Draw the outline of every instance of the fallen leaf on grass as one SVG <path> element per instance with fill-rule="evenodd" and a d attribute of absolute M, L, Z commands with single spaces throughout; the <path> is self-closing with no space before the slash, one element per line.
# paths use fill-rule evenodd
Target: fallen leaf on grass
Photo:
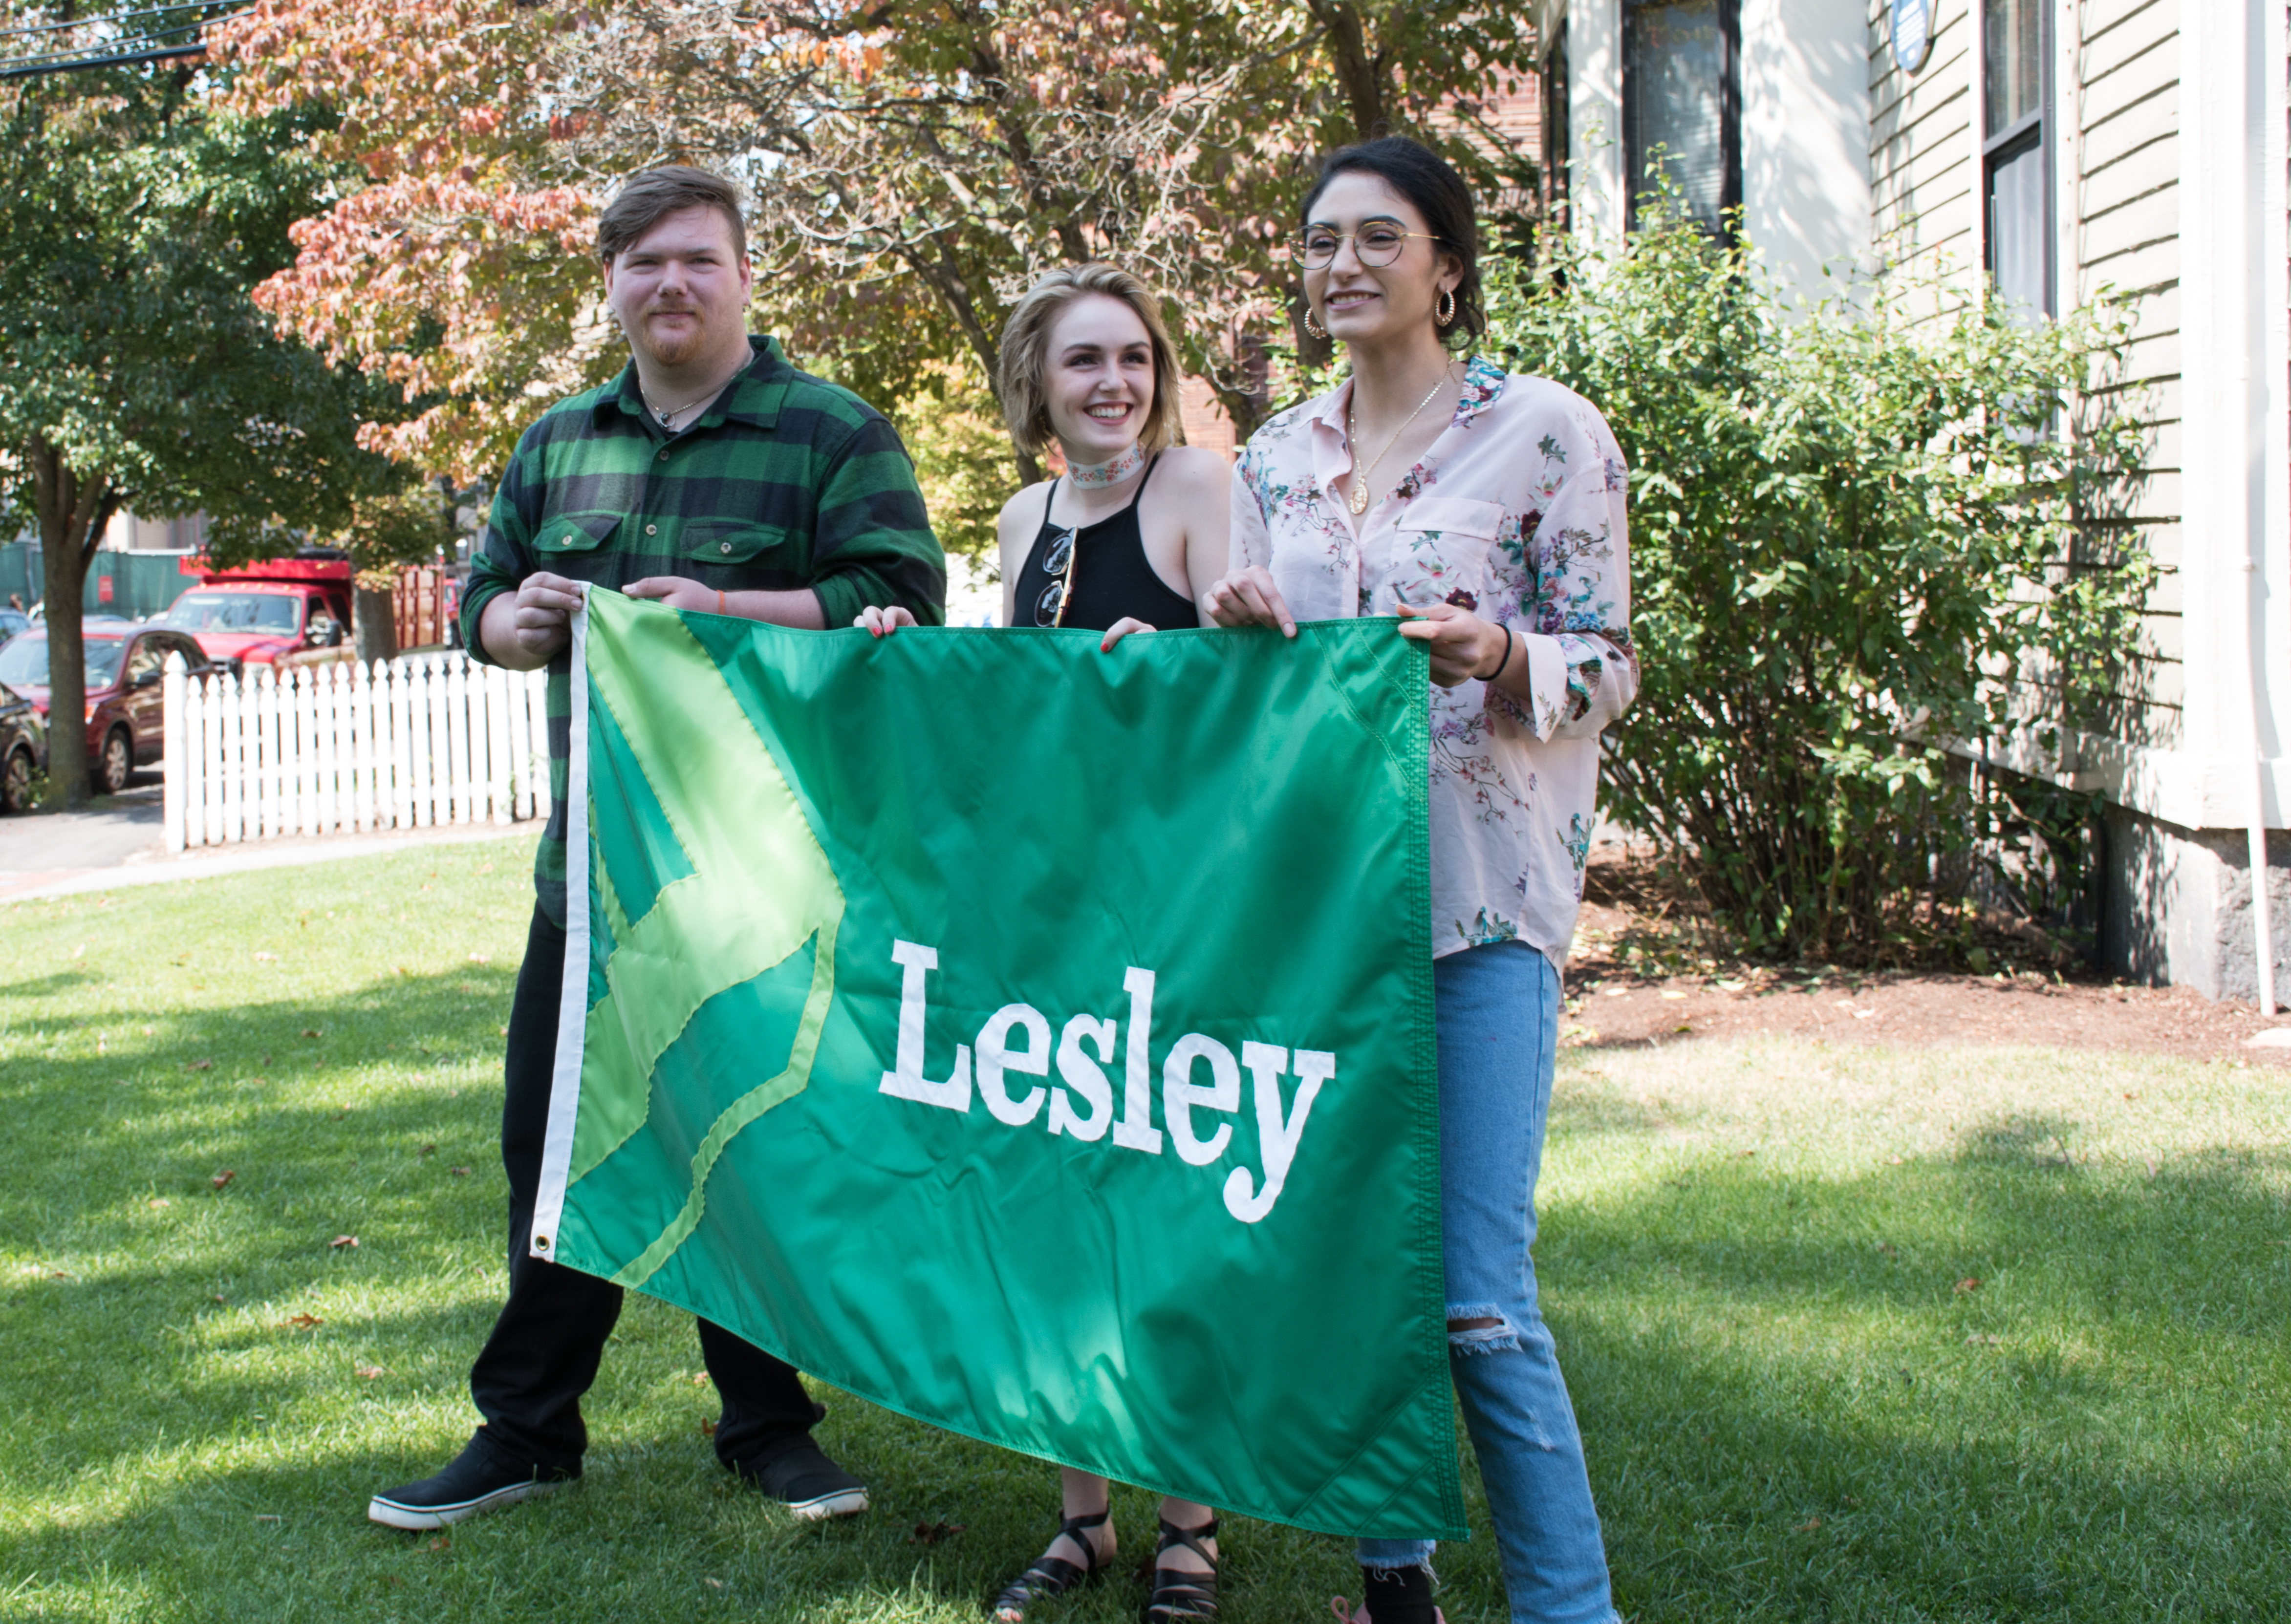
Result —
<path fill-rule="evenodd" d="M 490 962 L 490 956 L 485 953 L 472 953 L 468 955 L 470 962 L 484 964 Z"/>
<path fill-rule="evenodd" d="M 203 1059 L 186 1063 L 185 1069 L 202 1072 L 213 1069 L 214 1062 L 211 1059 Z"/>
<path fill-rule="evenodd" d="M 359 1241 L 357 1236 L 350 1234 L 339 1234 L 329 1242 L 331 1250 L 357 1249 L 359 1245 Z"/>
<path fill-rule="evenodd" d="M 1965 1277 L 1958 1281 L 1954 1287 L 1954 1291 L 1958 1294 L 1968 1294 L 1976 1290 L 1982 1286 L 1982 1281 L 1977 1277 Z"/>
<path fill-rule="evenodd" d="M 150 1025 L 141 1026 L 141 1034 L 148 1037 L 156 1035 L 156 1028 Z"/>
<path fill-rule="evenodd" d="M 317 1039 L 322 1037 L 322 1032 L 318 1029 L 306 1028 L 301 1031 L 301 1035 L 306 1039 Z"/>
<path fill-rule="evenodd" d="M 258 952 L 253 956 L 257 962 L 275 962 L 277 959 L 277 954 L 268 952 Z"/>
<path fill-rule="evenodd" d="M 1889 1155 L 1886 1160 L 1888 1165 L 1903 1165 L 1904 1158 L 1899 1155 Z"/>
<path fill-rule="evenodd" d="M 1822 1527 L 1823 1519 L 1817 1515 L 1798 1525 L 1796 1531 L 1803 1533 L 1813 1532 Z"/>
<path fill-rule="evenodd" d="M 226 1304 L 229 1300 L 225 1295 L 219 1293 L 212 1294 L 212 1300 L 219 1304 Z"/>
<path fill-rule="evenodd" d="M 277 1514 L 256 1514 L 254 1519 L 259 1524 L 277 1524 L 281 1522 L 281 1516 Z"/>
<path fill-rule="evenodd" d="M 165 1209 L 172 1205 L 171 1199 L 163 1197 L 153 1197 L 146 1203 L 154 1210 Z"/>
<path fill-rule="evenodd" d="M 710 1377 L 705 1371 L 694 1373 L 690 1379 L 692 1384 L 697 1387 L 707 1387 L 710 1382 Z"/>
<path fill-rule="evenodd" d="M 218 1171 L 211 1179 L 212 1186 L 215 1190 L 221 1190 L 231 1183 L 237 1176 L 234 1170 L 225 1169 Z"/>
<path fill-rule="evenodd" d="M 932 1523 L 917 1522 L 907 1542 L 912 1544 L 935 1545 L 965 1532 L 967 1525 L 943 1522 Z"/>
<path fill-rule="evenodd" d="M 385 1374 L 383 1367 L 370 1365 L 355 1366 L 355 1374 L 361 1379 L 368 1380 L 377 1379 Z"/>
<path fill-rule="evenodd" d="M 1979 1333 L 1969 1333 L 1965 1339 L 1967 1346 L 2002 1346 L 2006 1339 L 2000 1335 Z"/>
<path fill-rule="evenodd" d="M 282 1323 L 281 1328 L 314 1329 L 325 1323 L 324 1320 L 305 1311 L 298 1313 Z"/>
<path fill-rule="evenodd" d="M 471 1170 L 468 1167 L 454 1167 L 450 1170 L 451 1175 L 457 1178 L 467 1177 L 470 1175 Z"/>
<path fill-rule="evenodd" d="M 438 1146 L 432 1143 L 422 1146 L 418 1154 L 422 1156 L 433 1154 L 437 1152 Z"/>
<path fill-rule="evenodd" d="M 714 1437 L 717 1428 L 717 1423 L 711 1419 L 703 1419 L 699 1424 L 701 1435 L 706 1437 Z"/>
<path fill-rule="evenodd" d="M 2153 1179 L 2159 1172 L 2159 1164 L 2154 1157 L 2144 1158 L 2144 1164 L 2149 1177 Z"/>
<path fill-rule="evenodd" d="M 442 1535 L 427 1542 L 425 1548 L 431 1552 L 442 1552 L 451 1548 L 452 1541 L 450 1537 Z"/>

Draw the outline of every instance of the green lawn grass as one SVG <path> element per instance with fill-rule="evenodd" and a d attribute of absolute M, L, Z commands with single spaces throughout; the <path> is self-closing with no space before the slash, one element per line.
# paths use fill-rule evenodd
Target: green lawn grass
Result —
<path fill-rule="evenodd" d="M 872 1484 L 869 1517 L 806 1530 L 721 1474 L 702 1429 L 714 1411 L 687 1316 L 632 1297 L 589 1406 L 593 1452 L 578 1490 L 434 1537 L 392 1534 L 363 1520 L 369 1492 L 435 1468 L 474 1424 L 463 1380 L 499 1292 L 504 1186 L 496 1154 L 499 1047 L 529 907 L 527 842 L 447 848 L 0 909 L 0 1098 L 9 1148 L 0 1196 L 0 1613 L 8 1620 L 966 1620 L 1037 1548 L 1055 1513 L 1052 1471 L 832 1395 L 822 1439 Z M 1542 1194 L 1544 1294 L 1580 1411 L 1623 1610 L 1636 1620 L 2279 1620 L 2290 1596 L 2291 1117 L 2283 1071 L 2036 1050 L 1845 1050 L 1780 1042 L 1565 1056 Z M 1237 1521 L 1227 1524 L 1228 1619 L 1310 1620 L 1355 1580 L 1339 1540 Z M 1483 1507 L 1474 1499 L 1475 1540 L 1443 1554 L 1443 1607 L 1458 1623 L 1505 1616 Z M 1054 1616 L 1098 1622 L 1135 1617 L 1144 1592 L 1124 1578 Z M 1133 1556 L 1151 1525 L 1147 1500 L 1116 1498 Z M 963 1525 L 936 1543 L 913 1540 L 917 1524 Z"/>

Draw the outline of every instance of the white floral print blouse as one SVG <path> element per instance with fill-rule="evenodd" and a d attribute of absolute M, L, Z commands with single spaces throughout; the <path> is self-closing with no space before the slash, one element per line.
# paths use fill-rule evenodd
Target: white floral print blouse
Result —
<path fill-rule="evenodd" d="M 1396 615 L 1396 603 L 1443 599 L 1519 631 L 1531 679 L 1528 703 L 1475 680 L 1431 689 L 1429 816 L 1432 932 L 1435 957 L 1477 945 L 1519 939 L 1562 966 L 1572 940 L 1595 816 L 1601 730 L 1629 705 L 1639 679 L 1629 634 L 1626 468 L 1617 442 L 1597 409 L 1563 385 L 1474 360 L 1451 422 L 1401 483 L 1362 517 L 1357 538 L 1334 483 L 1352 468 L 1344 427 L 1352 383 L 1272 418 L 1248 442 L 1233 487 L 1233 565 L 1264 565 L 1298 619 Z"/>

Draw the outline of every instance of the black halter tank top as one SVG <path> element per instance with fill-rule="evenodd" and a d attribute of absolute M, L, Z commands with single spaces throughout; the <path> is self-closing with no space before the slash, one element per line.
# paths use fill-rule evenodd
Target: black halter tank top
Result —
<path fill-rule="evenodd" d="M 1065 548 L 1075 549 L 1070 577 L 1074 599 L 1062 620 L 1065 626 L 1105 631 L 1124 616 L 1135 617 L 1162 631 L 1197 626 L 1199 617 L 1193 603 L 1163 583 L 1146 556 L 1136 508 L 1158 462 L 1158 454 L 1139 478 L 1130 502 L 1115 514 L 1081 528 L 1052 524 L 1049 518 L 1057 483 L 1054 479 L 1046 496 L 1044 517 L 1034 543 L 1020 570 L 1014 596 L 1014 624 L 1020 627 L 1057 624 Z"/>

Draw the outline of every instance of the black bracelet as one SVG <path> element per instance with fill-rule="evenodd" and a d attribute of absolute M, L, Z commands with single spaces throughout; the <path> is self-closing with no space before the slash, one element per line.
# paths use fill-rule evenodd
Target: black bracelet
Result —
<path fill-rule="evenodd" d="M 1507 665 L 1514 641 L 1512 631 L 1507 626 L 1503 629 L 1506 643 L 1506 647 L 1503 655 L 1495 670 L 1485 677 L 1475 679 L 1484 683 L 1494 682 Z"/>

